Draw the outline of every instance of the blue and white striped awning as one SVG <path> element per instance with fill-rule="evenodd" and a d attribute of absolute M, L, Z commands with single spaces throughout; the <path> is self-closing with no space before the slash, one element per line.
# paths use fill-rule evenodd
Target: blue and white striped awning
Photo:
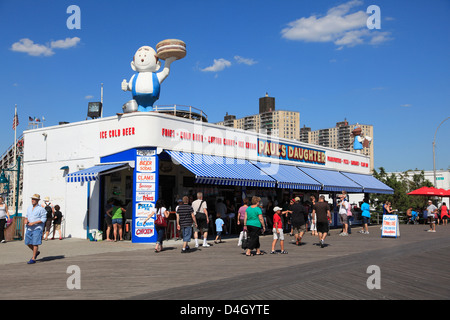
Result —
<path fill-rule="evenodd" d="M 196 179 L 196 183 L 221 185 L 240 186 L 265 187 L 275 187 L 276 181 L 247 160 L 199 154 L 188 153 L 176 151 L 165 150 L 172 158 L 194 174 Z"/>
<path fill-rule="evenodd" d="M 276 180 L 278 188 L 294 189 L 311 190 L 319 190 L 323 187 L 320 183 L 309 176 L 295 166 L 281 164 L 277 163 L 256 162 L 250 161 L 255 165 L 267 174 Z"/>
<path fill-rule="evenodd" d="M 371 175 L 353 173 L 345 172 L 340 172 L 344 175 L 355 182 L 362 186 L 365 193 L 372 193 L 389 194 L 393 194 L 394 190 L 377 179 Z"/>
<path fill-rule="evenodd" d="M 66 182 L 86 182 L 91 181 L 98 180 L 100 174 L 114 169 L 118 169 L 122 166 L 124 168 L 128 166 L 128 163 L 115 163 L 113 164 L 95 165 L 95 166 L 72 173 L 71 173 L 66 176 Z"/>
<path fill-rule="evenodd" d="M 305 167 L 299 167 L 298 168 L 312 178 L 322 184 L 322 190 L 325 191 L 339 192 L 344 190 L 348 192 L 363 193 L 363 187 L 358 184 L 337 171 L 320 169 Z"/>

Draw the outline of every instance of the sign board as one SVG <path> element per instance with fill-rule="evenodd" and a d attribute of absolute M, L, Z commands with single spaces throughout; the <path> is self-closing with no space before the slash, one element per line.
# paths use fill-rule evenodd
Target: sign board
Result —
<path fill-rule="evenodd" d="M 383 214 L 382 232 L 381 236 L 384 237 L 394 237 L 396 238 L 400 236 L 399 223 L 398 216 L 394 214 L 385 214 L 384 216 Z"/>
<path fill-rule="evenodd" d="M 156 148 L 149 148 L 147 149 L 136 149 L 136 163 L 134 173 L 134 199 L 133 203 L 135 207 L 132 231 L 132 242 L 149 243 L 155 243 L 157 238 L 154 221 L 154 216 L 144 224 L 144 220 L 147 218 L 151 211 L 155 206 L 158 190 L 158 157 L 156 153 Z"/>

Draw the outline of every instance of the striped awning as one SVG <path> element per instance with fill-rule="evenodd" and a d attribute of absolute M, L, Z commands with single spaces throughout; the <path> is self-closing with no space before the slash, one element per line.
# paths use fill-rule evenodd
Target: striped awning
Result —
<path fill-rule="evenodd" d="M 112 164 L 106 164 L 98 165 L 72 173 L 68 174 L 66 177 L 66 182 L 84 182 L 98 180 L 99 175 L 107 173 L 125 168 L 129 166 L 128 163 L 116 163 Z"/>
<path fill-rule="evenodd" d="M 250 161 L 255 165 L 267 174 L 276 180 L 278 188 L 294 189 L 311 190 L 319 190 L 323 187 L 320 183 L 309 176 L 295 166 L 281 164 L 277 163 L 256 162 Z"/>
<path fill-rule="evenodd" d="M 377 179 L 371 175 L 353 173 L 345 172 L 340 172 L 344 175 L 355 182 L 362 186 L 365 193 L 372 193 L 389 194 L 393 194 L 394 190 Z"/>
<path fill-rule="evenodd" d="M 363 193 L 363 187 L 358 184 L 337 171 L 320 169 L 305 167 L 299 167 L 298 168 L 312 178 L 322 184 L 322 190 L 325 191 L 339 192 L 344 190 L 348 192 Z"/>
<path fill-rule="evenodd" d="M 275 187 L 276 181 L 247 160 L 200 154 L 196 154 L 177 151 L 165 150 L 174 160 L 179 163 L 195 175 L 196 183 L 221 185 L 240 186 L 267 187 Z"/>

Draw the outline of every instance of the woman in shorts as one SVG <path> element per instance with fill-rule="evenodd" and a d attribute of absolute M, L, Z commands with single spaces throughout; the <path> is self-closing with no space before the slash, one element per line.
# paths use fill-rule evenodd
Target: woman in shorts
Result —
<path fill-rule="evenodd" d="M 119 233 L 120 242 L 121 241 L 123 241 L 123 235 L 122 231 L 123 217 L 122 212 L 126 212 L 126 210 L 121 206 L 120 201 L 116 200 L 115 199 L 113 207 L 107 211 L 107 214 L 111 216 L 113 227 L 114 241 L 117 242 L 117 233 Z"/>
<path fill-rule="evenodd" d="M 442 223 L 443 225 L 447 225 L 447 220 L 450 218 L 448 209 L 445 202 L 443 202 L 443 203 L 440 209 L 441 209 L 441 217 Z"/>

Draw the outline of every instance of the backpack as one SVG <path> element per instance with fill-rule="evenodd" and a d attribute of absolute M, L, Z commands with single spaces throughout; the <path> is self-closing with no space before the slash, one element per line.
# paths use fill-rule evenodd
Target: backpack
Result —
<path fill-rule="evenodd" d="M 352 211 L 350 203 L 347 202 L 348 206 L 347 211 L 347 216 L 352 216 Z"/>

